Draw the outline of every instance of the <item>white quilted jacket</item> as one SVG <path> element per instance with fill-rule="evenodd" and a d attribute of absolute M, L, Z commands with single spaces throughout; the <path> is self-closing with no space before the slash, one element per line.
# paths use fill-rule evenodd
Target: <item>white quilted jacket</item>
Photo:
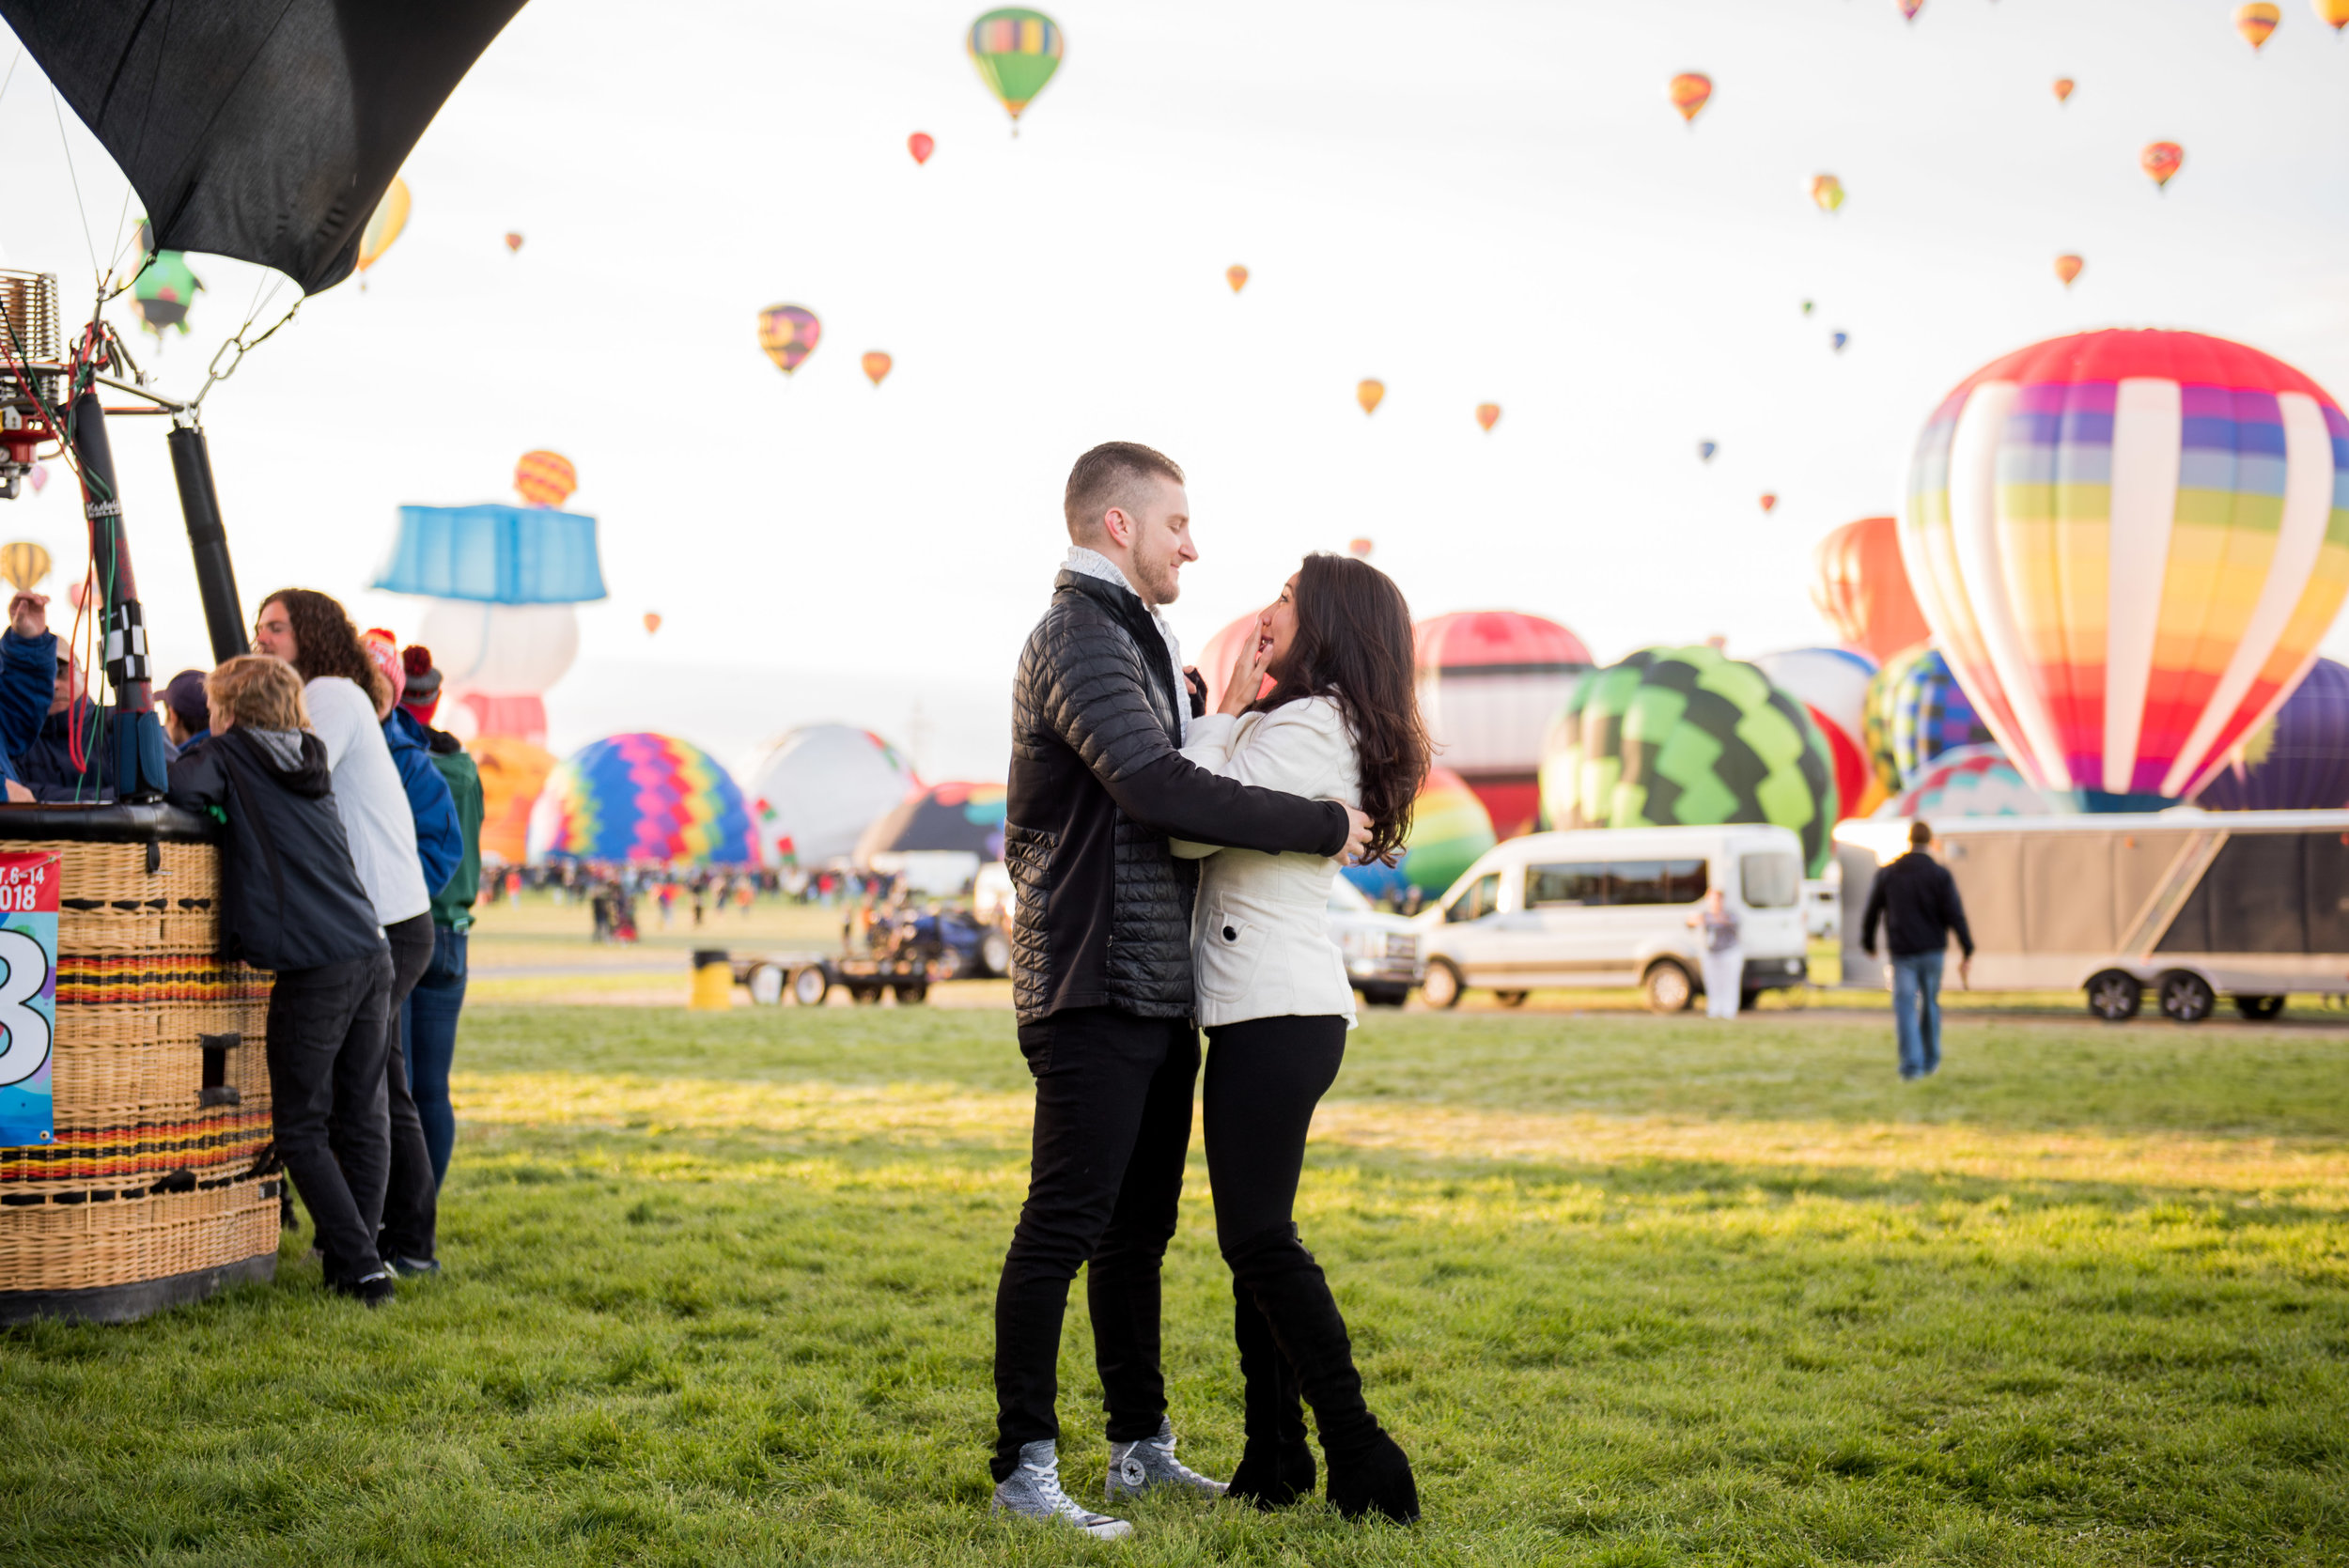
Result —
<path fill-rule="evenodd" d="M 1273 854 L 1174 841 L 1175 856 L 1204 861 L 1191 931 L 1198 1022 L 1205 1028 L 1269 1017 L 1342 1015 L 1353 1023 L 1356 1006 L 1340 951 L 1328 933 L 1328 903 L 1336 860 L 1299 853 Z M 1358 758 L 1339 707 L 1329 698 L 1294 701 L 1269 712 L 1195 719 L 1182 754 L 1200 766 L 1241 783 L 1306 797 L 1359 805 Z"/>

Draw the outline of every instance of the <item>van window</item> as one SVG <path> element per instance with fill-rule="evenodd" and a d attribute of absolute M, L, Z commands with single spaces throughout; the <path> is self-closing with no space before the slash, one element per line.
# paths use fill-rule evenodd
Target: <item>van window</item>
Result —
<path fill-rule="evenodd" d="M 1706 862 L 1699 861 L 1583 862 L 1529 867 L 1528 904 L 1532 908 L 1679 904 L 1694 903 L 1704 895 L 1708 884 Z"/>
<path fill-rule="evenodd" d="M 1499 873 L 1487 873 L 1463 892 L 1446 910 L 1446 922 L 1455 924 L 1471 922 L 1497 911 L 1498 906 Z"/>
<path fill-rule="evenodd" d="M 1745 854 L 1740 860 L 1740 882 L 1742 902 L 1749 908 L 1759 909 L 1792 908 L 1797 903 L 1801 883 L 1801 863 L 1797 856 L 1781 851 Z"/>

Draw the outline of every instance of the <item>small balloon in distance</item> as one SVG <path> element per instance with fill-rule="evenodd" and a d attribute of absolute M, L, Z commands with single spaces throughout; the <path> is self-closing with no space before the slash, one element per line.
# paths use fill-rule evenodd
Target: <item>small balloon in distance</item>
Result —
<path fill-rule="evenodd" d="M 518 254 L 523 243 L 525 238 L 519 232 L 509 231 L 504 235 L 504 241 L 510 254 Z"/>
<path fill-rule="evenodd" d="M 1697 444 L 1697 450 L 1701 462 L 1710 463 L 1718 450 L 1718 443 L 1711 440 L 1701 440 Z"/>
<path fill-rule="evenodd" d="M 43 546 L 32 541 L 17 541 L 0 547 L 0 581 L 5 581 L 19 593 L 29 592 L 34 584 L 49 574 L 52 563 L 49 553 Z"/>
<path fill-rule="evenodd" d="M 1924 4 L 1924 0 L 1896 0 L 1905 21 L 1912 23 Z"/>
<path fill-rule="evenodd" d="M 1832 213 L 1838 210 L 1846 197 L 1839 178 L 1831 174 L 1821 174 L 1812 178 L 1808 187 L 1812 200 L 1825 212 Z"/>
<path fill-rule="evenodd" d="M 2332 28 L 2338 36 L 2349 23 L 2349 0 L 2311 0 L 2312 8 L 2320 22 Z"/>
<path fill-rule="evenodd" d="M 2232 19 L 2236 31 L 2258 53 L 2282 20 L 2279 7 L 2264 0 L 2249 0 L 2235 8 Z"/>
<path fill-rule="evenodd" d="M 932 154 L 936 146 L 934 138 L 926 132 L 916 132 L 910 135 L 907 142 L 908 150 L 918 166 L 926 164 Z"/>
<path fill-rule="evenodd" d="M 994 94 L 1011 117 L 1013 134 L 1017 136 L 1019 116 L 1056 72 L 1064 54 L 1064 39 L 1057 23 L 1040 11 L 1017 8 L 989 11 L 972 23 L 966 44 L 969 55 L 989 91 Z"/>
<path fill-rule="evenodd" d="M 2055 271 L 2061 281 L 2067 289 L 2081 272 L 2084 267 L 2084 259 L 2079 255 L 2067 253 L 2058 256 L 2055 261 Z"/>
<path fill-rule="evenodd" d="M 1374 552 L 1374 541 L 1368 537 L 1357 537 L 1349 540 L 1347 547 L 1348 554 L 1356 558 L 1367 560 Z"/>
<path fill-rule="evenodd" d="M 1386 392 L 1383 382 L 1376 379 L 1364 379 L 1357 386 L 1357 400 L 1366 415 L 1371 414 L 1381 402 Z"/>
<path fill-rule="evenodd" d="M 1766 514 L 1772 512 L 1778 503 L 1778 496 L 1773 492 L 1765 491 L 1759 496 L 1759 503 L 1762 510 Z"/>
<path fill-rule="evenodd" d="M 2148 145 L 2140 153 L 2140 165 L 2144 173 L 2153 179 L 2158 188 L 2165 189 L 2167 184 L 2182 167 L 2184 152 L 2180 145 L 2170 142 L 2156 142 Z"/>
<path fill-rule="evenodd" d="M 1485 431 L 1490 432 L 1501 416 L 1501 407 L 1495 403 L 1485 403 L 1478 406 L 1475 412 L 1476 421 Z"/>
<path fill-rule="evenodd" d="M 1238 295 L 1250 278 L 1249 269 L 1243 265 L 1234 264 L 1226 269 L 1224 276 L 1232 292 Z"/>
<path fill-rule="evenodd" d="M 647 635 L 657 634 L 663 623 L 663 617 L 657 612 L 646 612 L 642 617 L 642 623 Z"/>
<path fill-rule="evenodd" d="M 37 495 L 42 491 L 49 481 L 49 471 L 46 463 L 37 463 L 31 468 L 28 477 L 34 490 Z"/>
<path fill-rule="evenodd" d="M 793 304 L 776 304 L 759 313 L 759 343 L 770 359 L 788 378 L 817 348 L 821 336 L 821 321 L 813 312 Z"/>
<path fill-rule="evenodd" d="M 2060 104 L 2066 102 L 2075 90 L 2075 80 L 2069 77 L 2059 77 L 2053 82 L 2052 90 Z"/>
<path fill-rule="evenodd" d="M 575 491 L 578 484 L 577 471 L 570 460 L 557 453 L 544 449 L 527 452 L 518 460 L 513 478 L 513 488 L 527 505 L 551 507 L 559 506 Z"/>
<path fill-rule="evenodd" d="M 894 363 L 891 355 L 881 350 L 873 350 L 863 354 L 861 362 L 863 369 L 874 386 L 878 387 L 889 373 Z"/>
<path fill-rule="evenodd" d="M 1690 126 L 1705 106 L 1713 91 L 1713 84 L 1707 75 L 1695 72 L 1686 72 L 1673 76 L 1668 85 L 1668 97 L 1672 105 Z"/>
<path fill-rule="evenodd" d="M 1807 299 L 1800 303 L 1800 311 L 1803 316 L 1808 317 L 1813 313 L 1815 306 L 1814 301 Z"/>
<path fill-rule="evenodd" d="M 1848 345 L 1849 335 L 1845 331 L 1838 330 L 1830 334 L 1830 342 L 1833 351 L 1840 353 Z"/>

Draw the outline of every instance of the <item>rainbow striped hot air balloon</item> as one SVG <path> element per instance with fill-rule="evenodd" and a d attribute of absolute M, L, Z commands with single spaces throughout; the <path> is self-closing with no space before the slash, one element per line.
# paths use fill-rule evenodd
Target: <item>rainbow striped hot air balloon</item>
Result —
<path fill-rule="evenodd" d="M 1413 888 L 1431 900 L 1445 891 L 1486 851 L 1499 841 L 1484 803 L 1459 775 L 1440 766 L 1432 768 L 1415 801 L 1411 827 L 1400 862 L 1392 867 L 1374 863 L 1346 868 L 1344 875 L 1368 897 L 1401 901 Z"/>
<path fill-rule="evenodd" d="M 2192 796 L 2225 765 L 2227 753 L 2279 706 L 2349 592 L 2349 423 L 2324 389 L 2290 366 L 2247 347 L 2190 333 L 2114 330 L 2046 341 L 1993 363 L 1958 386 L 1931 418 L 1914 453 L 1901 537 L 1903 559 L 1938 645 L 2001 748 L 2051 800 L 2098 811 L 2155 809 Z"/>
<path fill-rule="evenodd" d="M 592 742 L 553 768 L 537 798 L 529 824 L 528 857 L 534 863 L 552 858 L 622 862 L 747 864 L 758 859 L 754 835 L 739 788 L 726 771 L 699 748 L 672 737 L 633 732 Z"/>
<path fill-rule="evenodd" d="M 1017 136 L 1019 116 L 1054 75 L 1064 54 L 1063 33 L 1057 23 L 1041 12 L 1023 8 L 1003 8 L 984 14 L 972 24 L 967 45 L 971 58 L 988 89 L 998 98 L 1011 117 L 1013 134 Z"/>

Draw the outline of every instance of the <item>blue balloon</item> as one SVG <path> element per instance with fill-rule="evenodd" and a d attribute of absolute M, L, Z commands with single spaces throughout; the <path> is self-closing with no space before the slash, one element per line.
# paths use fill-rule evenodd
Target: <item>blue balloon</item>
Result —
<path fill-rule="evenodd" d="M 572 603 L 602 599 L 608 596 L 600 574 L 596 519 L 540 507 L 484 505 L 459 507 L 401 506 L 396 543 L 370 586 L 389 592 L 505 604 Z"/>
<path fill-rule="evenodd" d="M 1847 333 L 1838 330 L 1831 334 L 1831 344 L 1834 350 L 1840 352 L 1844 349 L 1849 340 L 1849 336 Z"/>
<path fill-rule="evenodd" d="M 1697 448 L 1701 461 L 1709 462 L 1718 451 L 1718 443 L 1709 440 L 1700 441 Z"/>

